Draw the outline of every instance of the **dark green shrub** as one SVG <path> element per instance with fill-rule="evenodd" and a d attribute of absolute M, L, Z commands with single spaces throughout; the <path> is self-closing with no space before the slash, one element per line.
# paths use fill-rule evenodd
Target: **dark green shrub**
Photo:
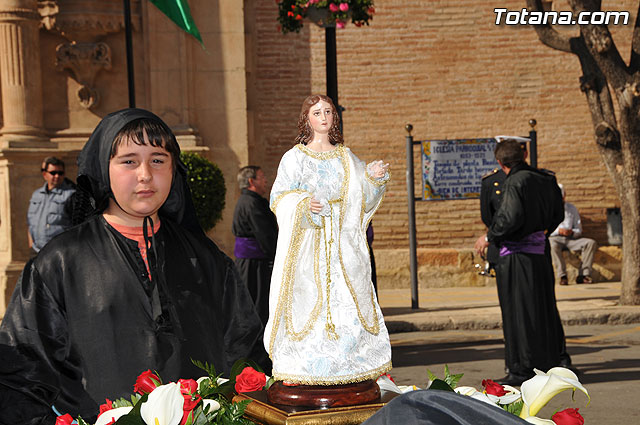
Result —
<path fill-rule="evenodd" d="M 181 158 L 187 167 L 188 173 L 188 184 L 190 188 L 198 219 L 200 224 L 205 231 L 211 230 L 222 217 L 222 212 L 225 206 L 225 201 L 226 189 L 223 174 L 217 165 L 211 162 L 198 154 L 189 152 L 181 152 Z"/>

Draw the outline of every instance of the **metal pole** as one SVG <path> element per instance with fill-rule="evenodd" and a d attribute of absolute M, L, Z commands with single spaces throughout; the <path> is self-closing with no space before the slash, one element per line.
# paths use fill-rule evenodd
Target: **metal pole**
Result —
<path fill-rule="evenodd" d="M 410 123 L 404 127 L 408 134 L 406 137 L 406 164 L 407 162 L 406 174 L 408 201 L 409 229 L 409 237 L 411 285 L 411 296 L 412 300 L 411 305 L 412 309 L 419 309 L 418 292 L 417 265 L 416 230 L 415 219 L 414 165 L 413 156 L 413 137 L 411 134 L 413 127 Z"/>
<path fill-rule="evenodd" d="M 337 58 L 336 30 L 335 26 L 325 27 L 325 43 L 326 65 L 326 86 L 327 96 L 332 99 L 340 118 L 340 129 L 342 132 L 343 122 L 342 114 L 343 108 L 339 105 L 338 94 Z"/>
<path fill-rule="evenodd" d="M 134 73 L 133 54 L 132 37 L 131 14 L 130 0 L 124 0 L 124 14 L 125 26 L 126 48 L 127 71 L 129 103 L 129 108 L 135 108 L 135 88 Z"/>
<path fill-rule="evenodd" d="M 535 129 L 537 122 L 535 119 L 530 119 L 529 122 L 531 129 L 529 133 L 530 143 L 530 165 L 535 168 L 537 168 L 537 132 Z"/>

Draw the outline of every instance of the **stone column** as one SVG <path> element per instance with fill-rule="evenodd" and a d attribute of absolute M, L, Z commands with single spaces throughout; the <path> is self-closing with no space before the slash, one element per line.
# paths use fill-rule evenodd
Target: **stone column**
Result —
<path fill-rule="evenodd" d="M 43 112 L 42 85 L 39 42 L 39 27 L 40 17 L 38 13 L 36 0 L 0 0 L 0 77 L 2 96 L 3 126 L 1 130 L 0 145 L 7 147 L 19 147 L 21 142 L 42 141 Z"/>

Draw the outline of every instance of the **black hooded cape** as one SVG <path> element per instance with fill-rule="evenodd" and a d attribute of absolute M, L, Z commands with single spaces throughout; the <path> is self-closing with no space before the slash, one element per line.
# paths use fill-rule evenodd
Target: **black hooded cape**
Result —
<path fill-rule="evenodd" d="M 219 250 L 198 226 L 186 181 L 186 167 L 178 161 L 169 198 L 160 210 L 161 224 L 159 231 L 152 238 L 148 255 L 152 276 L 150 280 L 136 242 L 125 238 L 107 223 L 101 214 L 95 214 L 82 223 L 57 236 L 25 268 L 14 292 L 0 329 L 0 424 L 54 424 L 53 404 L 61 412 L 91 420 L 98 414 L 98 406 L 107 398 L 129 397 L 138 374 L 148 369 L 156 370 L 165 382 L 201 377 L 206 373 L 193 366 L 190 359 L 212 362 L 219 372 L 228 372 L 234 361 L 241 357 L 251 357 L 260 362 L 264 353 L 260 339 L 262 327 L 246 287 L 239 279 L 233 261 Z M 138 118 L 149 118 L 165 125 L 158 117 L 141 109 L 127 109 L 109 115 L 102 120 L 80 153 L 78 184 L 88 193 L 98 210 L 104 207 L 110 194 L 108 168 L 112 140 L 123 126 Z"/>
<path fill-rule="evenodd" d="M 553 269 L 547 243 L 546 254 L 513 253 L 499 258 L 496 270 L 505 344 L 505 358 L 508 372 L 527 377 L 533 376 L 533 368 L 545 370 L 560 364 L 561 357 L 570 364 L 570 359 L 565 349 L 565 337 L 556 304 Z M 554 175 L 523 163 L 513 167 L 504 182 L 502 199 L 500 207 L 494 216 L 487 235 L 489 241 L 499 246 L 503 241 L 518 241 L 534 232 L 545 231 L 549 235 L 564 218 L 564 211 L 562 197 Z"/>

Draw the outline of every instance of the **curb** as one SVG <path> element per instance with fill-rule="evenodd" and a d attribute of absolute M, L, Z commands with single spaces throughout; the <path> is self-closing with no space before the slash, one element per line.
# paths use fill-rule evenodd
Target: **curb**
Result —
<path fill-rule="evenodd" d="M 421 317 L 386 320 L 386 325 L 389 333 L 396 333 L 426 331 L 471 330 L 478 330 L 501 329 L 502 325 L 501 319 L 498 315 L 470 317 L 466 315 L 465 319 L 461 320 L 456 316 L 449 315 L 445 316 L 441 315 L 437 317 Z M 601 310 L 560 312 L 562 324 L 566 326 L 587 325 L 614 325 L 640 323 L 640 307 L 631 307 L 626 311 L 615 311 Z"/>

